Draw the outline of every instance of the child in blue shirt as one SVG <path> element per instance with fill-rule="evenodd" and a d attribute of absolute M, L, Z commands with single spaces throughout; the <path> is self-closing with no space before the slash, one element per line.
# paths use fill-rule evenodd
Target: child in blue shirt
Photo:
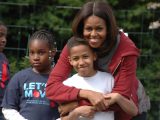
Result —
<path fill-rule="evenodd" d="M 13 76 L 10 81 L 6 90 L 4 98 L 2 104 L 2 111 L 4 115 L 7 120 L 54 120 L 59 117 L 59 116 L 56 104 L 50 102 L 46 97 L 45 89 L 47 80 L 48 80 L 49 74 L 52 68 L 51 63 L 56 51 L 55 41 L 53 35 L 49 32 L 45 30 L 39 30 L 32 35 L 29 41 L 29 58 L 31 65 L 31 67 L 25 69 L 20 71 Z"/>
<path fill-rule="evenodd" d="M 8 60 L 3 52 L 4 49 L 6 45 L 7 39 L 6 40 L 7 34 L 7 28 L 5 24 L 1 21 L 0 22 L 0 104 L 2 103 L 3 95 L 4 97 L 4 92 L 8 83 L 9 79 L 10 79 L 9 64 Z M 4 117 L 2 113 L 2 108 L 0 108 L 0 120 L 4 120 Z"/>

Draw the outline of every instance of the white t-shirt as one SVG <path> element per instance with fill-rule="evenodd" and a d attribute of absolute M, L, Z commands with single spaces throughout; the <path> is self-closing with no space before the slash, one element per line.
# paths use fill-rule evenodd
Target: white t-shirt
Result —
<path fill-rule="evenodd" d="M 114 85 L 114 79 L 112 75 L 108 73 L 99 71 L 97 71 L 97 72 L 94 76 L 90 77 L 82 77 L 77 74 L 74 75 L 63 82 L 64 85 L 70 86 L 82 89 L 95 91 L 98 92 L 105 93 L 103 94 L 109 93 L 111 92 Z M 108 111 L 106 112 L 96 112 L 94 118 L 91 120 L 114 120 L 114 112 L 112 111 Z M 80 117 L 79 120 L 87 120 L 89 119 L 82 117 L 84 118 Z"/>

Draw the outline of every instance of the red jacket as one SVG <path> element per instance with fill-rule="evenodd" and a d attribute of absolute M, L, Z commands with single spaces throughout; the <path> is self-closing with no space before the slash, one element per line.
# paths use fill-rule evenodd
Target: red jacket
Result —
<path fill-rule="evenodd" d="M 112 73 L 115 79 L 115 85 L 112 91 L 112 92 L 116 92 L 119 93 L 127 98 L 132 98 L 136 105 L 138 104 L 137 90 L 138 88 L 138 81 L 136 77 L 137 57 L 138 59 L 139 54 L 139 50 L 137 49 L 135 45 L 129 38 L 124 35 L 124 33 L 120 33 L 120 42 L 116 51 L 112 58 L 111 62 L 109 65 L 109 72 Z M 72 67 L 69 62 L 68 59 L 68 53 L 67 46 L 65 46 L 56 65 L 52 71 L 49 77 L 49 79 L 47 83 L 46 92 L 47 97 L 51 100 L 53 100 L 57 102 L 65 102 L 75 100 L 77 100 L 77 96 L 79 91 L 79 89 L 73 87 L 69 87 L 62 84 L 63 80 L 65 80 L 69 75 L 72 69 Z M 128 120 L 132 117 L 129 116 L 120 109 L 118 108 L 120 107 L 114 107 L 114 106 L 110 108 L 116 112 L 116 118 L 118 118 L 118 120 Z M 117 112 L 115 111 L 120 110 Z"/>

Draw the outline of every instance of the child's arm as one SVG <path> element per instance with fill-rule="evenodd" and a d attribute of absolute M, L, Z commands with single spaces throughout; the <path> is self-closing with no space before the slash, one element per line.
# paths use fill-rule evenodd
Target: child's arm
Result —
<path fill-rule="evenodd" d="M 109 105 L 111 105 L 115 103 L 117 103 L 122 109 L 124 111 L 128 114 L 132 116 L 133 116 L 137 115 L 138 111 L 138 108 L 137 107 L 132 100 L 129 100 L 118 93 L 110 93 L 106 95 L 106 102 L 109 102 Z"/>
<path fill-rule="evenodd" d="M 17 110 L 13 109 L 2 108 L 2 112 L 6 120 L 28 120 L 26 119 L 21 115 L 19 113 Z"/>
<path fill-rule="evenodd" d="M 95 109 L 93 106 L 81 106 L 74 109 L 74 110 L 69 113 L 69 115 L 62 117 L 61 116 L 61 120 L 76 120 L 80 117 L 94 118 L 92 117 L 94 117 Z"/>
<path fill-rule="evenodd" d="M 61 104 L 59 104 L 58 110 L 60 114 L 60 116 L 64 116 L 70 112 L 77 107 L 78 107 L 78 102 L 74 101 L 72 102 Z"/>

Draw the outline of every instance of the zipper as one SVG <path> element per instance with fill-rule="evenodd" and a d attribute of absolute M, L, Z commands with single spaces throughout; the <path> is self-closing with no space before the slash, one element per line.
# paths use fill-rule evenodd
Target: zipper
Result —
<path fill-rule="evenodd" d="M 122 58 L 112 73 L 112 74 L 114 77 L 117 73 L 119 69 L 121 63 L 123 62 L 124 58 Z"/>

